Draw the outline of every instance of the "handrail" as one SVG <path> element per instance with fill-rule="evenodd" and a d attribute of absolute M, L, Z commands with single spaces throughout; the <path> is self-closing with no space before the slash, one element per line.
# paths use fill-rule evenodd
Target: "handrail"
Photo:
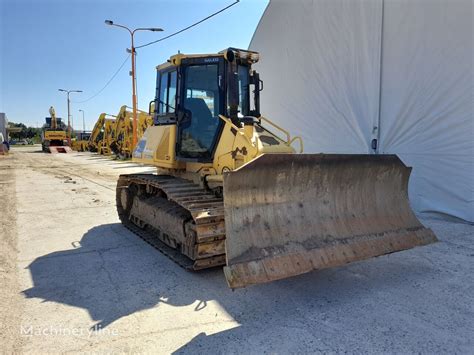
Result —
<path fill-rule="evenodd" d="M 298 153 L 303 153 L 304 148 L 303 143 L 302 137 L 300 136 L 297 136 L 293 137 L 289 143 L 290 147 L 294 141 L 299 140 L 300 144 L 300 152 Z"/>
<path fill-rule="evenodd" d="M 261 119 L 268 123 L 279 130 L 285 134 L 287 138 L 286 139 L 287 144 L 290 144 L 291 137 L 289 132 L 284 129 L 268 119 L 262 116 L 260 116 L 259 119 Z"/>
<path fill-rule="evenodd" d="M 301 136 L 294 136 L 292 139 L 290 133 L 284 129 L 263 116 L 260 116 L 259 119 L 262 119 L 285 134 L 287 138 L 286 143 L 290 146 L 296 141 L 298 140 L 300 144 L 300 153 L 303 153 L 304 148 L 303 141 Z M 232 127 L 238 131 L 239 131 L 239 127 L 238 127 L 228 118 L 222 115 L 219 115 L 219 118 L 223 120 L 224 122 L 229 123 Z M 244 134 L 243 136 L 248 140 L 248 142 L 252 144 L 252 143 L 251 139 Z"/>

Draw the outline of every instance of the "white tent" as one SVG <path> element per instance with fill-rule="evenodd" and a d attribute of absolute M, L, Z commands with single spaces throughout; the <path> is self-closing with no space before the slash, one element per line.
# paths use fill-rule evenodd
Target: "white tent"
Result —
<path fill-rule="evenodd" d="M 417 212 L 436 212 L 474 222 L 474 148 L 473 1 L 400 0 L 394 1 L 372 0 L 367 1 L 321 0 L 273 1 L 268 6 L 258 26 L 249 48 L 260 52 L 262 58 L 256 67 L 265 83 L 261 96 L 262 113 L 290 130 L 294 134 L 303 136 L 306 153 L 386 153 L 399 155 L 406 165 L 413 167 L 409 190 L 411 203 Z M 377 148 L 372 150 L 372 141 L 377 139 Z"/>

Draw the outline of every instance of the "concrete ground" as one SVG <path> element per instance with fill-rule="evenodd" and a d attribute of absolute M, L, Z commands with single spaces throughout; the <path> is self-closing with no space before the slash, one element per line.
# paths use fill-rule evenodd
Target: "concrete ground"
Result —
<path fill-rule="evenodd" d="M 36 147 L 14 148 L 9 156 L 0 158 L 0 190 L 2 203 L 0 209 L 0 305 L 1 309 L 0 352 L 80 352 L 227 353 L 425 353 L 474 353 L 474 225 L 423 218 L 423 223 L 432 228 L 440 239 L 439 243 L 337 268 L 314 272 L 285 280 L 234 291 L 228 289 L 222 271 L 218 269 L 196 273 L 188 273 L 120 225 L 115 210 L 115 184 L 118 174 L 152 170 L 127 162 L 121 162 L 88 153 L 47 155 Z"/>

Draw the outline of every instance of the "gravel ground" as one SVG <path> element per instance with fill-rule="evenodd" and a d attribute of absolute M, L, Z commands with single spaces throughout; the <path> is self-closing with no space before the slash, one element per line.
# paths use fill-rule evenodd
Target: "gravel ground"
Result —
<path fill-rule="evenodd" d="M 14 150 L 9 157 L 0 157 L 0 190 L 2 202 L 0 217 L 0 299 L 1 315 L 0 352 L 69 352 L 238 353 L 427 353 L 474 353 L 474 225 L 423 218 L 423 223 L 432 228 L 440 239 L 439 243 L 337 268 L 314 272 L 289 279 L 233 291 L 228 289 L 221 269 L 192 273 L 185 271 L 120 225 L 115 212 L 115 182 L 119 174 L 154 170 L 86 153 L 47 155 L 36 146 Z"/>

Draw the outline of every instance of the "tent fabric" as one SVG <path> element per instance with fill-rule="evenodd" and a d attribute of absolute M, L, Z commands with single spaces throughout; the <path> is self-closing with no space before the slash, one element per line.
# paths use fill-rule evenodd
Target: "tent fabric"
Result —
<path fill-rule="evenodd" d="M 306 153 L 332 153 L 397 154 L 409 166 L 413 167 L 409 189 L 410 199 L 414 209 L 419 213 L 434 212 L 474 222 L 474 88 L 473 3 L 469 0 L 439 1 L 409 0 L 387 1 L 301 0 L 297 2 L 271 0 L 257 28 L 249 48 L 260 53 L 261 58 L 256 67 L 264 81 L 264 89 L 261 94 L 261 110 L 264 115 L 303 138 Z M 370 143 L 376 138 L 379 146 L 373 151 Z"/>

